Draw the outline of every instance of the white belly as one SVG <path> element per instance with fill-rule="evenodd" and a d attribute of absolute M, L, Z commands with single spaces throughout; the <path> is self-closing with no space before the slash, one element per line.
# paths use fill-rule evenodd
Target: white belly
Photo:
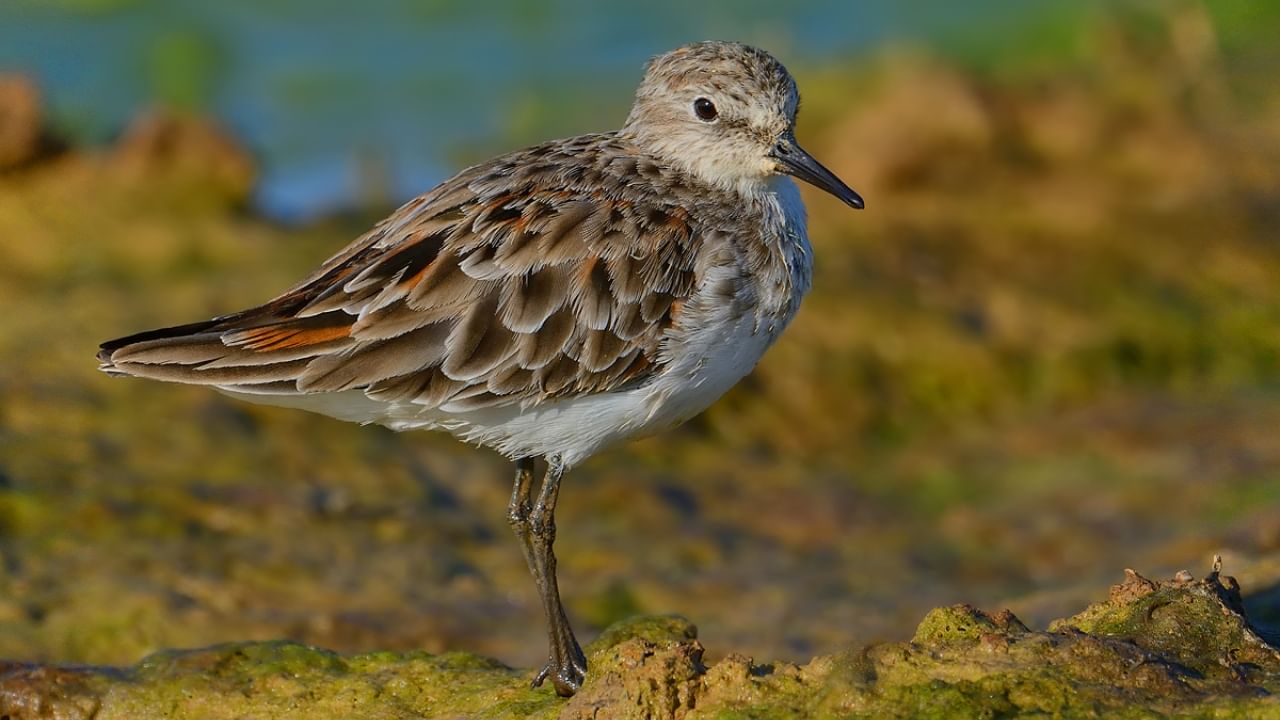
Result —
<path fill-rule="evenodd" d="M 490 447 L 511 458 L 559 453 L 566 466 L 573 466 L 604 447 L 628 438 L 657 432 L 679 425 L 705 409 L 752 370 L 781 329 L 782 322 L 771 327 L 759 325 L 750 313 L 699 328 L 698 332 L 673 335 L 666 349 L 671 358 L 662 375 L 643 385 L 624 391 L 560 399 L 523 408 L 518 405 L 485 408 L 463 412 L 451 412 L 447 405 L 430 411 L 411 403 L 387 403 L 371 399 L 359 390 L 308 395 L 270 396 L 244 394 L 224 389 L 229 394 L 254 402 L 306 409 L 350 421 L 381 424 L 396 430 L 445 430 L 465 441 Z"/>
<path fill-rule="evenodd" d="M 395 429 L 446 429 L 461 439 L 494 448 L 510 458 L 558 453 L 567 466 L 574 465 L 607 446 L 627 438 L 658 432 L 676 426 L 704 410 L 753 369 L 780 329 L 757 328 L 753 316 L 744 316 L 716 326 L 705 326 L 687 338 L 671 337 L 672 360 L 661 375 L 642 386 L 623 391 L 555 400 L 522 409 L 518 406 L 499 407 L 441 416 L 447 407 L 423 415 L 420 408 L 388 406 L 385 418 L 377 421 Z"/>

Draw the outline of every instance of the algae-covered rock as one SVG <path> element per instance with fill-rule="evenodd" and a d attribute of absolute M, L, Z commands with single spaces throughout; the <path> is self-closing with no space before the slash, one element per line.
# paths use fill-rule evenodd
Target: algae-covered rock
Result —
<path fill-rule="evenodd" d="M 0 663 L 0 717 L 13 719 L 38 718 L 53 720 L 80 720 L 94 717 L 100 708 L 100 699 L 112 681 L 125 679 L 125 675 L 108 669 L 64 668 L 12 663 Z"/>
<path fill-rule="evenodd" d="M 1280 717 L 1280 655 L 1248 625 L 1235 581 L 1216 569 L 1201 581 L 1183 573 L 1168 582 L 1152 582 L 1131 571 L 1107 599 L 1042 631 L 1031 631 L 1008 610 L 993 615 L 965 605 L 936 609 L 925 616 L 911 642 L 883 644 L 817 658 L 804 665 L 758 662 L 737 654 L 706 666 L 694 625 L 678 617 L 639 617 L 610 626 L 587 649 L 591 671 L 581 693 L 564 702 L 549 689 L 529 688 L 531 674 L 469 653 L 371 653 L 347 656 L 293 642 L 232 643 L 203 649 L 160 652 L 129 668 L 65 668 L 24 665 L 0 666 L 0 717 L 114 720 L 118 718 L 537 718 L 927 718 L 1045 716 L 1058 717 Z"/>
<path fill-rule="evenodd" d="M 1056 621 L 1049 629 L 1058 631 L 1076 630 L 1097 636 L 1123 639 L 1185 665 L 1206 676 L 1235 675 L 1253 668 L 1280 667 L 1280 653 L 1265 642 L 1246 620 L 1239 587 L 1234 578 L 1220 576 L 1220 561 L 1215 561 L 1214 569 L 1205 579 L 1197 580 L 1184 571 L 1170 581 L 1154 582 L 1128 569 L 1124 582 L 1111 588 L 1110 597 L 1072 617 Z"/>
<path fill-rule="evenodd" d="M 1280 656 L 1249 628 L 1234 579 L 1221 577 L 1216 567 L 1207 579 L 1196 581 L 1184 572 L 1170 582 L 1154 583 L 1128 570 L 1126 582 L 1112 590 L 1110 598 L 1071 618 L 1054 622 L 1047 632 L 1032 632 L 1008 611 L 992 616 L 968 606 L 936 609 L 927 615 L 910 643 L 876 646 L 843 661 L 845 681 L 830 682 L 829 708 L 836 714 L 905 717 L 984 717 L 1044 714 L 1061 717 L 1199 715 L 1221 712 L 1249 716 L 1280 711 L 1269 695 L 1280 686 Z"/>
<path fill-rule="evenodd" d="M 706 669 L 702 662 L 703 647 L 696 639 L 696 628 L 684 618 L 666 617 L 641 617 L 619 623 L 609 628 L 587 649 L 592 670 L 584 687 L 566 706 L 560 717 L 580 719 L 617 717 L 624 713 L 631 717 L 682 717 L 692 710 Z"/>
<path fill-rule="evenodd" d="M 110 168 L 123 180 L 152 185 L 162 183 L 196 198 L 205 197 L 217 203 L 238 204 L 248 200 L 256 177 L 255 162 L 243 146 L 216 123 L 206 118 L 165 111 L 156 111 L 140 115 L 130 124 L 109 155 Z"/>
<path fill-rule="evenodd" d="M 987 635 L 994 634 L 1012 635 L 1028 632 L 1026 626 L 1007 609 L 993 616 L 969 605 L 957 605 L 932 610 L 919 625 L 912 642 L 923 644 L 946 644 L 950 642 L 978 640 Z"/>

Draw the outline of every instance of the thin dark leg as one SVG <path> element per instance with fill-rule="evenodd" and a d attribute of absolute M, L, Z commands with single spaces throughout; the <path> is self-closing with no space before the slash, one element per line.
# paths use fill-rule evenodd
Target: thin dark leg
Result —
<path fill-rule="evenodd" d="M 535 550 L 535 541 L 530 518 L 534 508 L 531 495 L 531 486 L 535 469 L 534 459 L 530 457 L 516 459 L 516 474 L 508 509 L 508 521 L 519 542 L 528 567 L 533 578 L 545 611 L 547 594 L 546 577 L 539 554 Z M 550 664 L 541 670 L 532 683 L 536 687 L 540 685 L 548 674 Z M 555 631 L 552 630 L 552 644 L 554 648 Z M 555 658 L 554 649 L 550 657 Z"/>
<path fill-rule="evenodd" d="M 516 474 L 508 509 L 508 522 L 521 545 L 522 551 L 530 571 L 537 581 L 530 531 L 529 518 L 532 507 L 531 494 L 531 484 L 534 472 L 534 457 L 516 459 Z"/>
<path fill-rule="evenodd" d="M 554 514 L 561 478 L 565 469 L 557 456 L 547 456 L 548 468 L 535 504 L 530 509 L 528 480 L 532 473 L 532 461 L 518 460 L 516 485 L 513 492 L 509 516 L 518 536 L 525 545 L 527 559 L 542 601 L 549 632 L 549 661 L 533 680 L 533 686 L 539 686 L 549 676 L 559 696 L 570 697 L 581 687 L 587 668 L 585 656 L 573 633 L 560 600 L 556 577 L 556 560 L 553 549 L 556 532 Z"/>

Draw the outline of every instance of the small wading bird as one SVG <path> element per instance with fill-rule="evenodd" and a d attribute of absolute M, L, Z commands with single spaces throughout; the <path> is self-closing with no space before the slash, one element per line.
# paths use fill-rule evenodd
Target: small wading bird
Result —
<path fill-rule="evenodd" d="M 540 594 L 549 630 L 549 660 L 532 683 L 550 678 L 560 696 L 572 695 L 583 683 L 587 664 L 559 599 L 553 550 L 555 505 L 564 472 L 612 442 L 676 426 L 706 408 L 748 373 L 792 318 L 810 284 L 812 263 L 804 207 L 790 175 L 813 184 L 858 209 L 860 196 L 798 146 L 793 135 L 799 97 L 794 79 L 776 59 L 761 50 L 735 43 L 705 42 L 680 48 L 651 60 L 623 129 L 550 142 L 475 165 L 411 201 L 284 293 L 260 306 L 201 322 L 137 334 L 102 344 L 98 357 L 107 373 L 208 386 L 249 401 L 307 409 L 349 421 L 409 429 L 445 430 L 468 442 L 490 447 L 515 461 L 516 473 L 508 515 Z M 532 486 L 536 458 L 545 458 L 546 472 L 535 496 Z"/>

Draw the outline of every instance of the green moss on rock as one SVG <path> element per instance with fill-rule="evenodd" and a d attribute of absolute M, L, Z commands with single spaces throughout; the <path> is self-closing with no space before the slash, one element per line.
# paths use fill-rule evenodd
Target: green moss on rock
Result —
<path fill-rule="evenodd" d="M 807 664 L 765 663 L 733 654 L 708 667 L 694 625 L 680 617 L 637 617 L 610 626 L 587 649 L 591 671 L 579 695 L 563 702 L 548 688 L 529 688 L 531 674 L 469 653 L 379 652 L 348 656 L 289 641 L 238 643 L 152 654 L 131 668 L 67 668 L 0 664 L 0 717 L 25 719 L 280 718 L 647 718 L 698 719 L 1048 717 L 1280 717 L 1280 655 L 1251 629 L 1239 601 L 1238 585 L 1215 571 L 1202 581 L 1183 574 L 1168 582 L 1151 582 L 1131 571 L 1107 600 L 1053 625 L 1049 631 L 1031 631 L 1007 610 L 993 615 L 963 604 L 928 613 L 910 642 L 884 644 L 817 658 Z"/>
<path fill-rule="evenodd" d="M 1111 588 L 1110 596 L 1106 601 L 1094 604 L 1075 616 L 1057 621 L 1049 628 L 1054 631 L 1076 630 L 1094 635 L 1128 640 L 1142 648 L 1173 660 L 1207 676 L 1235 675 L 1253 668 L 1280 669 L 1280 654 L 1266 643 L 1245 618 L 1239 587 L 1234 578 L 1221 576 L 1216 562 L 1215 569 L 1205 578 L 1198 581 L 1183 571 L 1170 581 L 1154 582 L 1128 569 L 1124 582 Z"/>
<path fill-rule="evenodd" d="M 1009 636 L 1027 632 L 1027 628 L 1010 612 L 1006 610 L 992 616 L 970 605 L 962 604 L 931 610 L 919 625 L 913 638 L 913 642 L 924 644 L 979 641 L 985 636 L 995 634 Z"/>

